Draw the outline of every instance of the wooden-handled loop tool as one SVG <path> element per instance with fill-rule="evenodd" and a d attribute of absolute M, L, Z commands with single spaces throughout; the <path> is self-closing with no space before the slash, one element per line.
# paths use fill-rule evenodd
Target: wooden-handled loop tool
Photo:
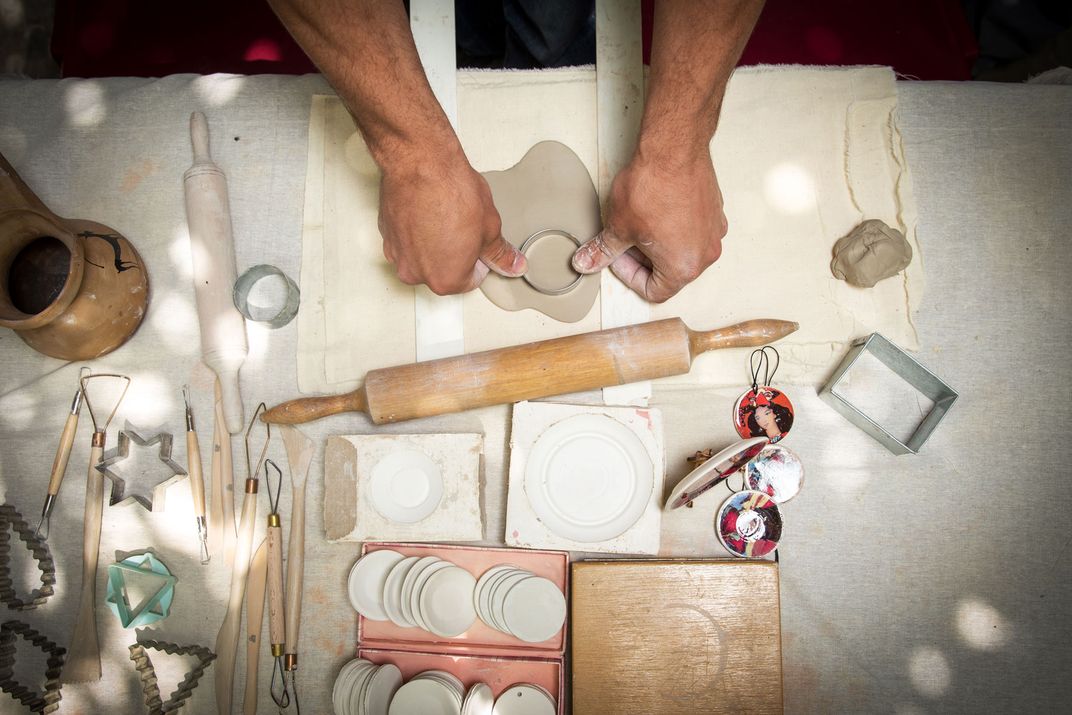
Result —
<path fill-rule="evenodd" d="M 265 480 L 267 487 L 270 511 L 267 518 L 267 573 L 268 589 L 270 646 L 272 655 L 275 661 L 270 686 L 270 695 L 280 709 L 290 707 L 290 694 L 284 673 L 283 656 L 285 640 L 284 587 L 283 578 L 281 520 L 278 508 L 282 485 L 282 472 L 273 460 L 269 459 L 265 461 Z M 272 490 L 270 469 L 276 474 L 276 490 Z M 277 676 L 280 682 L 277 687 Z"/>
<path fill-rule="evenodd" d="M 99 552 L 104 493 L 103 486 L 104 476 L 95 468 L 102 460 L 106 439 L 106 432 L 120 405 L 132 380 L 126 375 L 100 373 L 81 376 L 80 388 L 94 428 L 92 437 L 85 498 L 83 534 L 83 569 L 79 608 L 71 640 L 70 653 L 61 678 L 64 683 L 96 681 L 101 678 L 100 651 L 95 612 L 96 575 Z M 123 387 L 104 423 L 99 422 L 87 389 L 90 380 L 112 379 L 124 382 Z"/>
<path fill-rule="evenodd" d="M 89 367 L 81 367 L 79 375 L 79 387 L 74 396 L 71 405 L 61 436 L 50 475 L 46 498 L 41 515 L 41 519 L 34 535 L 44 540 L 48 538 L 51 516 L 60 487 L 65 475 L 77 429 L 83 397 L 81 382 L 81 378 L 92 373 Z"/>
<path fill-rule="evenodd" d="M 201 458 L 194 417 L 190 401 L 189 386 L 185 385 L 183 389 L 187 435 L 187 453 L 188 471 L 196 521 L 197 531 L 200 543 L 200 560 L 202 565 L 209 563 L 210 558 L 207 541 L 208 537 L 208 530 L 206 520 L 205 491 Z"/>
<path fill-rule="evenodd" d="M 471 354 L 370 371 L 362 387 L 348 394 L 296 399 L 268 410 L 261 419 L 278 424 L 297 424 L 348 411 L 365 412 L 376 425 L 501 404 L 584 391 L 687 373 L 695 357 L 710 350 L 738 347 L 758 347 L 791 334 L 799 328 L 796 322 L 768 319 L 752 320 L 712 331 L 691 331 L 678 317 L 648 323 L 559 338 Z"/>
<path fill-rule="evenodd" d="M 232 710 L 234 670 L 241 625 L 241 617 L 251 559 L 253 538 L 257 507 L 258 479 L 259 470 L 264 461 L 271 438 L 271 428 L 267 425 L 265 441 L 254 469 L 250 449 L 250 437 L 259 417 L 267 407 L 262 402 L 253 414 L 245 434 L 245 452 L 247 476 L 232 571 L 228 608 L 216 640 L 216 651 L 218 658 L 215 673 L 215 689 L 218 715 L 229 715 Z"/>
<path fill-rule="evenodd" d="M 301 613 L 302 591 L 304 579 L 305 499 L 307 477 L 313 456 L 314 442 L 294 426 L 283 426 L 281 432 L 288 459 L 292 484 L 291 520 L 288 550 L 286 581 L 286 604 L 285 615 L 286 641 L 284 651 L 284 667 L 290 682 L 290 688 L 297 711 L 300 715 L 300 706 L 296 684 L 296 673 L 298 666 L 298 644 Z"/>

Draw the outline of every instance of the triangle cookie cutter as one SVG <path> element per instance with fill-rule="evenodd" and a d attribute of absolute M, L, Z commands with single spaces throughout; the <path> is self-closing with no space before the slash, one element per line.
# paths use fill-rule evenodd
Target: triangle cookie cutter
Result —
<path fill-rule="evenodd" d="M 107 605 L 119 618 L 123 627 L 127 628 L 147 625 L 167 617 L 174 597 L 174 588 L 178 579 L 152 554 L 148 552 L 132 556 L 108 566 L 108 582 L 106 600 Z M 156 576 L 162 582 L 157 591 L 134 611 L 128 599 L 125 578 L 130 573 Z"/>
<path fill-rule="evenodd" d="M 136 642 L 128 647 L 130 654 L 130 660 L 134 662 L 142 685 L 143 697 L 149 715 L 158 715 L 179 710 L 192 693 L 210 663 L 216 658 L 216 654 L 204 647 L 195 645 L 180 645 L 168 642 L 142 638 L 146 631 L 136 631 Z M 192 670 L 188 672 L 166 701 L 161 700 L 159 687 L 154 667 L 148 652 L 149 648 L 171 655 L 188 655 L 197 657 L 199 662 Z"/>
<path fill-rule="evenodd" d="M 148 438 L 142 437 L 130 422 L 126 422 L 123 429 L 119 433 L 117 446 L 103 455 L 103 460 L 94 468 L 112 482 L 109 506 L 126 506 L 136 503 L 151 512 L 164 512 L 164 498 L 169 487 L 187 476 L 187 471 L 172 459 L 173 437 L 170 433 L 160 432 Z M 132 443 L 140 447 L 151 447 L 158 444 L 158 459 L 166 465 L 172 472 L 171 476 L 153 486 L 149 496 L 132 491 L 127 492 L 127 480 L 114 470 L 114 466 L 129 458 Z"/>

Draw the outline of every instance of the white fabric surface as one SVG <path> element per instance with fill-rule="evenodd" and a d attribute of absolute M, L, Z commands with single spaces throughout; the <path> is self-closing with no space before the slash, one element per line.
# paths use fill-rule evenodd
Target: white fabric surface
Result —
<path fill-rule="evenodd" d="M 720 261 L 674 298 L 652 309 L 652 318 L 681 317 L 694 329 L 710 329 L 757 317 L 798 320 L 801 330 L 780 344 L 786 358 L 780 379 L 815 384 L 865 324 L 909 348 L 919 348 L 910 313 L 922 296 L 922 259 L 915 235 L 915 207 L 896 124 L 894 76 L 888 68 L 821 69 L 792 67 L 747 69 L 735 74 L 728 89 L 720 128 L 711 146 L 731 225 Z M 370 370 L 415 360 L 413 289 L 398 282 L 384 258 L 377 224 L 378 174 L 342 102 L 334 99 L 315 102 L 312 117 L 301 279 L 309 297 L 299 313 L 299 387 L 304 393 L 352 390 Z M 548 138 L 562 142 L 574 150 L 596 177 L 595 70 L 573 69 L 548 72 L 459 72 L 459 137 L 477 171 L 505 169 L 515 164 L 534 143 Z M 833 278 L 829 270 L 832 244 L 865 218 L 880 218 L 903 231 L 913 246 L 916 260 L 902 274 L 865 291 Z M 574 324 L 561 323 L 532 310 L 504 312 L 476 290 L 464 298 L 466 351 L 471 352 L 600 329 L 601 296 L 585 318 Z M 691 373 L 674 379 L 682 384 L 731 385 L 745 375 L 737 354 L 713 353 L 699 357 Z"/>
<path fill-rule="evenodd" d="M 809 474 L 803 492 L 787 506 L 781 566 L 786 709 L 795 712 L 1051 712 L 1066 709 L 1072 690 L 1066 671 L 1072 652 L 1072 620 L 1067 611 L 1071 446 L 1060 437 L 1072 427 L 1069 256 L 1064 239 L 1072 214 L 1066 191 L 1072 171 L 1072 92 L 1066 87 L 898 83 L 898 121 L 915 185 L 929 294 L 916 317 L 926 365 L 961 391 L 961 399 L 920 456 L 894 458 L 799 386 L 791 391 L 799 419 L 785 444 L 801 454 Z M 180 178 L 188 163 L 187 114 L 198 107 L 209 114 L 216 158 L 229 174 L 239 268 L 267 261 L 298 277 L 310 97 L 329 91 L 318 77 L 179 77 L 151 80 L 0 82 L 0 150 L 60 215 L 90 216 L 113 226 L 136 242 L 149 266 L 153 292 L 148 321 L 129 344 L 93 367 L 132 371 L 136 387 L 117 419 L 182 432 L 180 385 L 192 383 L 203 448 L 211 436 L 209 372 L 200 364 Z M 208 568 L 197 565 L 193 527 L 186 513 L 106 512 L 98 591 L 105 678 L 92 686 L 64 686 L 62 712 L 142 712 L 140 689 L 126 647 L 133 639 L 103 606 L 104 567 L 115 550 L 153 547 L 180 579 L 172 616 L 158 625 L 160 638 L 213 645 L 230 579 L 217 554 Z M 7 331 L 0 333 L 0 498 L 35 520 L 78 369 L 35 354 Z M 322 449 L 319 445 L 309 484 L 306 584 L 299 683 L 305 712 L 327 712 L 332 678 L 354 647 L 357 628 L 342 585 L 358 546 L 325 543 L 322 536 Z M 50 539 L 59 575 L 56 596 L 36 611 L 4 615 L 23 619 L 62 644 L 69 638 L 78 591 L 82 505 L 90 428 L 84 414 Z M 732 440 L 729 407 L 738 390 L 702 390 L 657 384 L 653 402 L 664 413 L 669 484 L 685 472 L 684 456 L 702 446 L 720 447 Z M 507 407 L 375 429 L 379 432 L 478 431 L 485 434 L 485 503 L 489 541 L 499 541 L 503 526 Z M 271 332 L 250 326 L 251 356 L 242 376 L 247 405 L 290 398 L 296 390 L 296 324 Z M 709 527 L 717 491 L 688 511 L 664 519 L 664 553 L 723 555 Z M 310 437 L 373 432 L 365 418 L 348 414 L 308 426 Z M 212 712 L 211 666 L 189 711 Z M 274 712 L 267 690 L 271 661 L 261 656 L 261 710 Z M 240 657 L 235 689 L 239 700 L 245 667 Z M 236 477 L 242 478 L 240 441 L 235 441 Z M 14 701 L 2 694 L 0 712 L 12 712 Z M 282 445 L 275 443 L 270 454 L 284 465 Z M 290 513 L 289 490 L 284 490 L 282 514 Z"/>

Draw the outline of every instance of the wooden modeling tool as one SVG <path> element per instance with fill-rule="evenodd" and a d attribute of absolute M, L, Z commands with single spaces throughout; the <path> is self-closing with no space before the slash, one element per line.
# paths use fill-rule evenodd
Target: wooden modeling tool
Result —
<path fill-rule="evenodd" d="M 267 426 L 265 442 L 255 467 L 250 458 L 250 435 L 259 415 L 266 408 L 262 402 L 255 412 L 246 431 L 245 440 L 245 450 L 247 469 L 247 477 L 233 565 L 228 606 L 225 618 L 217 637 L 215 650 L 218 657 L 215 673 L 215 689 L 218 715 L 229 715 L 232 711 L 234 670 L 241 624 L 241 616 L 250 565 L 253 535 L 257 510 L 258 476 L 260 467 L 264 460 L 271 437 L 271 428 Z"/>
<path fill-rule="evenodd" d="M 85 496 L 83 536 L 83 566 L 79 608 L 70 644 L 69 656 L 61 677 L 63 684 L 101 680 L 100 651 L 95 610 L 96 579 L 99 551 L 104 494 L 103 484 L 104 476 L 95 468 L 102 460 L 108 427 L 115 415 L 131 382 L 130 378 L 123 375 L 101 373 L 82 376 L 80 380 L 81 391 L 94 427 L 92 438 Z M 100 379 L 111 379 L 123 381 L 123 387 L 108 417 L 102 424 L 98 422 L 87 388 L 89 381 Z"/>
<path fill-rule="evenodd" d="M 51 472 L 45 501 L 42 510 L 40 522 L 33 536 L 47 540 L 49 532 L 51 515 L 63 480 L 65 475 L 77 430 L 83 398 L 81 386 L 81 377 L 92 373 L 87 366 L 80 369 L 79 387 L 75 394 L 63 429 Z"/>
<path fill-rule="evenodd" d="M 274 703 L 281 709 L 288 708 L 290 701 L 290 695 L 284 675 L 283 658 L 285 635 L 281 520 L 278 510 L 278 506 L 282 484 L 282 470 L 270 459 L 265 461 L 265 479 L 269 495 L 270 511 L 267 518 L 267 569 L 270 641 L 271 652 L 275 662 L 270 687 L 270 693 Z M 270 470 L 276 473 L 276 490 L 272 491 Z M 276 682 L 277 675 L 280 681 L 278 692 Z"/>
<path fill-rule="evenodd" d="M 259 669 L 259 661 L 264 604 L 266 593 L 267 561 L 267 540 L 262 540 L 253 557 L 249 571 L 246 601 L 247 627 L 246 674 L 243 707 L 243 715 L 255 715 L 257 708 L 257 689 Z"/>
<path fill-rule="evenodd" d="M 297 705 L 296 672 L 298 665 L 298 648 L 304 575 L 305 501 L 307 477 L 314 451 L 314 442 L 294 426 L 282 426 L 281 432 L 288 459 L 292 482 L 291 524 L 289 537 L 286 579 L 286 589 L 284 666 L 290 680 L 290 689 Z"/>
<path fill-rule="evenodd" d="M 194 112 L 189 120 L 194 162 L 183 176 L 186 207 L 193 263 L 193 277 L 201 337 L 202 359 L 218 376 L 222 392 L 227 431 L 234 435 L 242 430 L 244 416 L 238 375 L 249 351 L 244 319 L 233 303 L 233 288 L 237 279 L 237 273 L 226 176 L 211 158 L 207 120 L 201 112 Z"/>
<path fill-rule="evenodd" d="M 215 380 L 213 448 L 211 459 L 211 494 L 209 526 L 209 546 L 212 552 L 217 553 L 223 552 L 227 569 L 232 568 L 236 534 L 234 511 L 234 485 L 231 437 L 225 425 L 219 381 Z"/>
<path fill-rule="evenodd" d="M 192 497 L 201 552 L 200 556 L 201 564 L 209 564 L 210 557 L 207 543 L 208 533 L 206 521 L 205 493 L 201 457 L 192 408 L 189 395 L 189 386 L 184 386 L 183 390 L 187 435 L 186 439 L 188 470 Z"/>
<path fill-rule="evenodd" d="M 713 331 L 692 331 L 677 317 L 637 325 L 577 335 L 438 360 L 370 371 L 363 387 L 347 394 L 291 400 L 267 411 L 261 418 L 268 423 L 299 424 L 346 411 L 366 412 L 376 425 L 494 405 L 583 391 L 687 373 L 695 357 L 710 350 L 765 345 L 797 331 L 798 323 L 772 319 L 753 320 Z"/>

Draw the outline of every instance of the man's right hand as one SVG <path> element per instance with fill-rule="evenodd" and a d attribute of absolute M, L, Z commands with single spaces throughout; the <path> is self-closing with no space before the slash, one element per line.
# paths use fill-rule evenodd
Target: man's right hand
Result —
<path fill-rule="evenodd" d="M 479 286 L 490 270 L 509 277 L 521 276 L 527 268 L 524 256 L 502 237 L 500 217 L 494 205 L 489 185 L 471 166 L 459 148 L 412 155 L 412 159 L 384 161 L 380 199 L 379 225 L 386 259 L 394 266 L 400 280 L 410 285 L 425 284 L 435 293 L 441 295 L 467 292 Z"/>

